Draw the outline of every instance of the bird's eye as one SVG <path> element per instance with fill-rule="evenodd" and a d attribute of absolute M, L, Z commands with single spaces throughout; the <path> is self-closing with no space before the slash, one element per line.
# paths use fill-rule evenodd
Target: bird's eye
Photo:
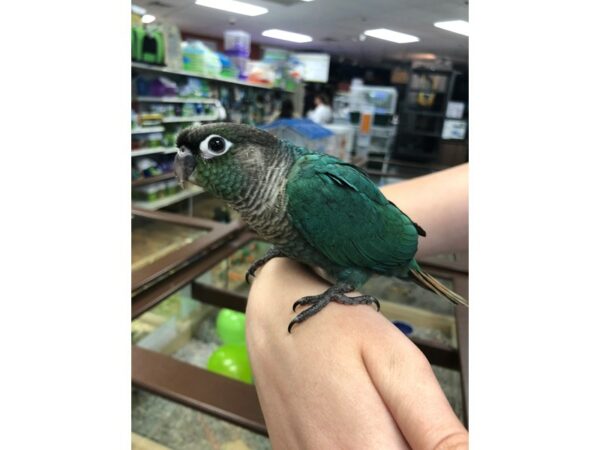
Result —
<path fill-rule="evenodd" d="M 201 142 L 200 146 L 200 150 L 203 158 L 208 159 L 225 154 L 233 144 L 226 139 L 220 136 L 216 135 L 210 135 Z"/>
<path fill-rule="evenodd" d="M 213 137 L 208 141 L 208 146 L 210 150 L 216 153 L 220 153 L 224 151 L 225 147 L 225 142 L 223 138 L 221 137 Z"/>

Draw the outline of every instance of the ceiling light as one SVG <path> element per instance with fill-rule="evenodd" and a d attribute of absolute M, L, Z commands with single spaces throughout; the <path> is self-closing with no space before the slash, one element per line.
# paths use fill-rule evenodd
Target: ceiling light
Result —
<path fill-rule="evenodd" d="M 311 2 L 315 0 L 302 0 L 300 1 L 307 2 Z"/>
<path fill-rule="evenodd" d="M 420 41 L 418 37 L 403 33 L 398 32 L 383 28 L 378 29 L 367 30 L 363 33 L 368 36 L 397 43 L 408 43 Z"/>
<path fill-rule="evenodd" d="M 463 20 L 455 20 L 451 21 L 447 21 L 439 22 L 434 23 L 434 26 L 443 29 L 466 36 L 469 36 L 469 23 Z"/>
<path fill-rule="evenodd" d="M 144 14 L 141 19 L 143 23 L 148 24 L 154 22 L 156 18 L 155 16 L 148 14 Z"/>
<path fill-rule="evenodd" d="M 410 59 L 417 60 L 433 60 L 438 59 L 436 55 L 432 53 L 410 53 L 407 55 Z"/>
<path fill-rule="evenodd" d="M 313 40 L 310 36 L 302 34 L 287 31 L 276 29 L 270 29 L 262 32 L 262 35 L 268 37 L 288 41 L 299 43 L 303 43 L 310 42 Z"/>
<path fill-rule="evenodd" d="M 268 12 L 268 9 L 266 8 L 235 0 L 197 0 L 194 2 L 198 5 L 217 9 L 240 14 L 250 16 L 256 16 L 264 14 Z"/>

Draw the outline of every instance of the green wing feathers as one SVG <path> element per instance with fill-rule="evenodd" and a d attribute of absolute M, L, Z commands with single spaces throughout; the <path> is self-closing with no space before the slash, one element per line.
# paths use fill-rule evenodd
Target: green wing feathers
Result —
<path fill-rule="evenodd" d="M 287 184 L 288 212 L 291 221 L 307 241 L 334 263 L 343 266 L 369 269 L 376 272 L 391 274 L 408 265 L 416 252 L 418 241 L 418 227 L 392 203 L 388 201 L 368 177 L 360 170 L 335 158 L 321 154 L 310 154 L 300 157 L 290 172 Z"/>

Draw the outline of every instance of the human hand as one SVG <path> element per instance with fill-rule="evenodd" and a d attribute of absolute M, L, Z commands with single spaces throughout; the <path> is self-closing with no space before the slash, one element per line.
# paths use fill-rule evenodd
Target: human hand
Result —
<path fill-rule="evenodd" d="M 318 314 L 287 332 L 287 325 L 295 315 L 291 305 L 302 296 L 319 294 L 329 287 L 327 283 L 300 264 L 286 258 L 274 258 L 259 271 L 251 289 L 247 309 L 247 344 L 259 397 L 273 449 L 468 449 L 468 434 L 452 410 L 426 358 L 410 340 L 371 306 L 350 306 L 331 303 Z"/>

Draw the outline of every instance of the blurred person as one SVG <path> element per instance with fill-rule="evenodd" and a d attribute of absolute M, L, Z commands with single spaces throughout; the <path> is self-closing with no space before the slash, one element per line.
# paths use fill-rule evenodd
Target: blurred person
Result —
<path fill-rule="evenodd" d="M 320 93 L 315 96 L 314 104 L 315 108 L 307 113 L 307 117 L 315 122 L 319 124 L 326 124 L 332 122 L 333 116 L 332 109 L 328 97 L 324 94 Z"/>

